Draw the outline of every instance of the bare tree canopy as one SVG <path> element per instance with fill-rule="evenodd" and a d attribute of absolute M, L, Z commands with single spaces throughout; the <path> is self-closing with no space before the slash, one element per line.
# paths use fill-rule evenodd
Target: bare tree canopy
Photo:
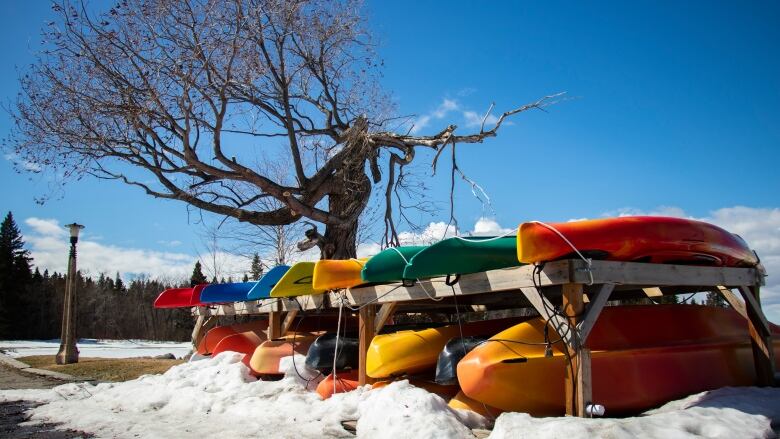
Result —
<path fill-rule="evenodd" d="M 379 65 L 361 17 L 361 5 L 353 0 L 123 0 L 104 13 L 92 14 L 83 3 L 60 2 L 53 7 L 57 17 L 44 32 L 47 48 L 21 80 L 21 91 L 14 114 L 16 126 L 7 144 L 26 160 L 68 176 L 90 175 L 117 180 L 139 187 L 154 197 L 179 200 L 203 210 L 256 225 L 284 225 L 307 219 L 325 225 L 324 234 L 312 233 L 312 242 L 319 245 L 323 258 L 355 257 L 358 218 L 367 206 L 372 187 L 385 185 L 385 242 L 397 245 L 392 193 L 418 148 L 429 148 L 439 153 L 448 145 L 480 142 L 495 135 L 507 116 L 547 105 L 554 95 L 504 113 L 492 127 L 481 127 L 479 133 L 459 134 L 453 124 L 428 137 L 394 132 L 387 127 L 394 117 L 378 87 Z M 269 163 L 289 169 L 282 179 Z"/>

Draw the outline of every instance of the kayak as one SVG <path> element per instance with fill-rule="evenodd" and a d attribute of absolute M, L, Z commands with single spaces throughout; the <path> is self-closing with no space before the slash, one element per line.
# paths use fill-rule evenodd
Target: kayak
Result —
<path fill-rule="evenodd" d="M 203 289 L 200 296 L 200 301 L 207 304 L 222 303 L 227 303 L 247 301 L 247 293 L 257 284 L 256 280 L 252 282 L 229 283 L 219 284 L 212 284 Z"/>
<path fill-rule="evenodd" d="M 409 383 L 414 386 L 438 395 L 444 399 L 447 400 L 453 397 L 458 391 L 458 385 L 442 385 L 422 379 L 408 379 Z M 378 381 L 372 384 L 372 389 L 379 389 L 387 386 L 397 380 L 381 380 L 383 381 Z"/>
<path fill-rule="evenodd" d="M 448 402 L 448 406 L 453 409 L 462 410 L 468 410 L 490 419 L 495 419 L 504 411 L 497 408 L 492 407 L 468 397 L 461 390 Z"/>
<path fill-rule="evenodd" d="M 523 318 L 508 318 L 504 319 L 477 321 L 461 325 L 455 324 L 439 327 L 413 331 L 409 330 L 375 336 L 369 346 L 366 358 L 366 367 L 367 375 L 374 378 L 384 378 L 417 373 L 435 368 L 439 354 L 450 339 L 461 336 L 491 335 L 524 320 Z"/>
<path fill-rule="evenodd" d="M 521 224 L 517 236 L 517 257 L 520 262 L 531 263 L 576 257 L 575 250 L 558 235 L 551 227 L 567 238 L 584 256 L 589 258 L 622 261 L 740 267 L 752 267 L 758 263 L 757 258 L 742 238 L 716 226 L 703 222 L 679 218 L 635 216 L 549 224 L 549 227 L 537 222 L 528 222 Z"/>
<path fill-rule="evenodd" d="M 306 355 L 306 365 L 311 368 L 322 371 L 328 370 L 332 370 L 334 366 L 334 355 L 336 351 L 336 333 L 328 333 L 320 336 L 316 339 L 310 347 Z M 359 356 L 358 339 L 353 335 L 347 336 L 343 333 L 338 339 L 338 357 L 335 364 L 336 370 L 353 369 L 357 369 Z"/>
<path fill-rule="evenodd" d="M 590 334 L 586 345 L 591 349 L 593 403 L 603 405 L 610 417 L 634 414 L 688 395 L 725 386 L 752 386 L 755 382 L 755 372 L 751 345 L 746 320 L 732 309 L 692 305 L 669 305 L 621 306 L 604 308 Z M 470 398 L 503 410 L 529 413 L 533 416 L 562 416 L 565 410 L 564 380 L 566 360 L 561 341 L 552 345 L 552 356 L 546 356 L 543 332 L 545 323 L 538 317 L 498 333 L 487 342 L 468 353 L 458 365 L 457 374 L 462 391 Z M 774 341 L 775 358 L 780 359 L 780 341 Z M 549 338 L 556 342 L 558 335 L 550 328 Z M 780 327 L 771 324 L 773 333 L 780 335 Z"/>
<path fill-rule="evenodd" d="M 361 275 L 362 280 L 367 283 L 384 283 L 400 281 L 404 279 L 404 270 L 408 262 L 418 253 L 428 246 L 402 246 L 386 249 L 369 259 L 365 264 L 362 270 Z"/>
<path fill-rule="evenodd" d="M 424 249 L 411 258 L 403 273 L 404 279 L 419 279 L 458 274 L 466 274 L 517 266 L 521 264 L 517 261 L 517 239 L 514 235 L 505 237 L 456 237 L 443 240 Z"/>
<path fill-rule="evenodd" d="M 280 375 L 284 373 L 280 368 L 280 362 L 281 358 L 298 354 L 305 356 L 309 347 L 319 335 L 307 333 L 295 333 L 284 336 L 278 339 L 268 340 L 257 346 L 249 361 L 250 368 L 258 375 Z M 302 361 L 300 367 L 305 366 Z"/>
<path fill-rule="evenodd" d="M 154 303 L 154 308 L 175 308 L 199 306 L 206 306 L 200 300 L 201 291 L 209 284 L 202 284 L 191 288 L 174 288 L 164 290 L 156 299 Z"/>
<path fill-rule="evenodd" d="M 361 272 L 365 263 L 368 258 L 358 259 L 353 259 L 344 260 L 334 260 L 324 259 L 316 262 L 313 270 L 312 281 L 312 287 L 316 290 L 330 290 L 353 287 L 363 283 Z"/>
<path fill-rule="evenodd" d="M 472 336 L 468 337 L 457 337 L 453 338 L 448 341 L 439 355 L 437 360 L 436 367 L 435 382 L 444 385 L 457 385 L 457 378 L 456 369 L 459 362 L 465 355 L 476 347 L 484 343 L 489 338 L 482 336 Z"/>
<path fill-rule="evenodd" d="M 326 290 L 315 290 L 312 285 L 312 280 L 315 262 L 300 262 L 293 265 L 282 277 L 272 289 L 270 293 L 270 297 L 290 297 L 306 295 L 320 294 Z"/>
<path fill-rule="evenodd" d="M 359 384 L 358 370 L 354 370 L 347 373 L 337 373 L 335 379 L 335 387 L 334 384 L 334 377 L 333 373 L 328 374 L 317 386 L 316 391 L 323 399 L 327 399 L 337 393 L 343 393 L 355 390 Z"/>
<path fill-rule="evenodd" d="M 281 279 L 286 272 L 291 268 L 286 265 L 280 265 L 271 269 L 265 275 L 261 277 L 247 294 L 246 297 L 247 300 L 257 300 L 270 297 L 271 291 Z"/>
<path fill-rule="evenodd" d="M 212 354 L 222 339 L 229 336 L 244 332 L 251 331 L 261 337 L 266 338 L 266 333 L 268 326 L 268 319 L 263 319 L 234 325 L 224 326 L 218 326 L 209 330 L 202 339 L 197 348 L 197 352 L 202 355 L 207 355 Z"/>
<path fill-rule="evenodd" d="M 228 351 L 237 352 L 245 354 L 242 361 L 246 366 L 251 368 L 249 360 L 257 347 L 267 339 L 265 332 L 246 331 L 244 332 L 236 333 L 227 336 L 221 339 L 214 348 L 211 356 L 215 356 L 222 352 Z M 257 374 L 253 370 L 252 374 Z"/>

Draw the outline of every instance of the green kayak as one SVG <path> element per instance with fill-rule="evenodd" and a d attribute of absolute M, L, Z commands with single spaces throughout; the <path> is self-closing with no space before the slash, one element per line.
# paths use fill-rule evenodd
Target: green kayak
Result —
<path fill-rule="evenodd" d="M 521 265 L 517 258 L 516 235 L 502 237 L 481 237 L 451 238 L 443 240 L 424 249 L 411 258 L 404 271 L 404 279 L 419 279 L 456 274 L 466 274 L 516 266 Z"/>
<path fill-rule="evenodd" d="M 417 254 L 421 251 L 428 248 L 427 246 L 400 246 L 402 247 L 389 248 L 382 251 L 368 260 L 362 269 L 361 276 L 364 281 L 370 283 L 381 283 L 399 281 L 403 280 L 403 274 L 408 262 Z"/>

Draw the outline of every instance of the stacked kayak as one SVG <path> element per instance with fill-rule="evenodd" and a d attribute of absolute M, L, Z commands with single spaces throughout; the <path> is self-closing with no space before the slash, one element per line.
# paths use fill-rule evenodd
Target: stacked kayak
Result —
<path fill-rule="evenodd" d="M 368 258 L 358 259 L 353 259 L 344 260 L 321 260 L 316 262 L 313 270 L 312 279 L 312 288 L 316 290 L 328 290 L 353 287 L 362 284 L 361 272 Z"/>
<path fill-rule="evenodd" d="M 166 289 L 158 296 L 153 304 L 154 308 L 177 308 L 199 306 L 205 306 L 205 304 L 200 301 L 200 296 L 202 291 L 208 284 L 202 284 L 191 288 L 178 288 Z"/>
<path fill-rule="evenodd" d="M 257 300 L 267 298 L 269 298 L 272 290 L 290 268 L 288 265 L 280 265 L 273 268 L 260 279 L 256 283 L 249 291 L 246 296 L 246 300 Z"/>
<path fill-rule="evenodd" d="M 633 414 L 694 393 L 726 386 L 748 386 L 756 382 L 752 350 L 745 319 L 732 309 L 690 305 L 612 306 L 604 308 L 588 339 L 592 360 L 593 403 L 604 405 L 612 415 Z M 457 366 L 457 376 L 464 396 L 501 410 L 525 412 L 535 416 L 561 416 L 564 412 L 564 379 L 566 360 L 561 342 L 553 344 L 553 356 L 545 356 L 544 321 L 536 318 L 502 331 L 468 353 Z M 780 359 L 780 341 L 774 341 L 775 358 Z M 780 327 L 772 325 L 772 331 L 780 337 Z M 558 338 L 550 328 L 550 337 L 554 342 Z"/>

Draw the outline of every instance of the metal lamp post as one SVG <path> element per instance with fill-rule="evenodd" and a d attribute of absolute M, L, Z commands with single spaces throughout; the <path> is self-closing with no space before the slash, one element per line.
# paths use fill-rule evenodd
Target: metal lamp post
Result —
<path fill-rule="evenodd" d="M 70 229 L 70 241 L 71 245 L 69 254 L 68 271 L 63 308 L 63 315 L 61 331 L 61 342 L 59 350 L 56 356 L 56 364 L 69 364 L 78 362 L 78 350 L 76 344 L 75 323 L 76 325 L 76 283 L 77 279 L 76 260 L 76 245 L 79 233 L 85 226 L 74 223 L 65 226 Z"/>

